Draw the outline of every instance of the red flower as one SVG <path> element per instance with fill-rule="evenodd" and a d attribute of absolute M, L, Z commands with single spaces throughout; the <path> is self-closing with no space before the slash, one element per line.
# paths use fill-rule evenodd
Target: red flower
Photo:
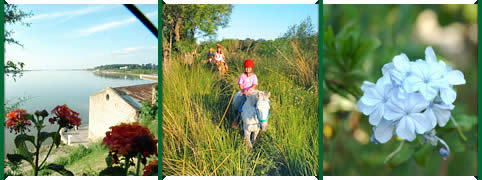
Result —
<path fill-rule="evenodd" d="M 151 176 L 158 172 L 158 160 L 154 160 L 156 161 L 150 161 L 148 165 L 144 167 L 143 176 Z"/>
<path fill-rule="evenodd" d="M 104 137 L 102 144 L 106 144 L 110 152 L 111 152 L 125 156 L 133 157 L 140 153 L 142 156 L 147 157 L 151 155 L 157 155 L 157 141 L 154 136 L 147 128 L 139 125 L 136 121 L 135 123 L 129 124 L 123 123 L 117 126 L 110 127 L 111 131 L 106 132 L 106 137 Z"/>
<path fill-rule="evenodd" d="M 52 115 L 53 114 L 56 116 L 48 119 L 48 121 L 53 124 L 54 122 L 55 124 L 56 120 L 61 127 L 66 127 L 69 129 L 73 128 L 75 126 L 80 126 L 81 122 L 81 119 L 78 117 L 79 115 L 80 114 L 68 108 L 65 104 L 61 106 L 60 105 L 55 107 L 52 111 Z"/>
<path fill-rule="evenodd" d="M 22 133 L 26 131 L 28 126 L 31 126 L 31 122 L 24 116 L 28 114 L 27 113 L 25 110 L 21 109 L 16 109 L 18 110 L 11 111 L 11 112 L 7 114 L 7 117 L 5 121 L 6 125 L 7 128 L 10 129 L 10 132 L 15 131 L 15 133 Z"/>

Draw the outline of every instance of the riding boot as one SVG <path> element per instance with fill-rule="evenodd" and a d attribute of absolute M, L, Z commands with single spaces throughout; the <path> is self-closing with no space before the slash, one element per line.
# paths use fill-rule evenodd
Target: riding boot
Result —
<path fill-rule="evenodd" d="M 232 121 L 232 125 L 231 125 L 233 129 L 238 129 L 239 119 L 239 115 L 240 117 L 239 113 L 238 116 L 237 114 L 233 122 Z"/>

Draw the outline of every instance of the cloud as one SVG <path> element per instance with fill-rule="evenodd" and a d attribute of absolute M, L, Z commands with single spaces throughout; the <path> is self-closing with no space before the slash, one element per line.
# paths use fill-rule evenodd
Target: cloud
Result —
<path fill-rule="evenodd" d="M 26 19 L 27 21 L 38 20 L 52 19 L 59 18 L 64 18 L 63 21 L 65 21 L 71 19 L 71 18 L 87 14 L 100 11 L 111 8 L 113 8 L 108 6 L 103 5 L 101 6 L 90 6 L 85 8 L 72 11 L 65 11 L 49 13 L 41 14 L 32 16 L 32 17 Z"/>
<path fill-rule="evenodd" d="M 124 48 L 124 49 L 113 51 L 112 54 L 117 55 L 125 55 L 138 52 L 145 51 L 153 51 L 151 50 L 157 51 L 158 46 L 140 46 L 138 47 Z"/>
<path fill-rule="evenodd" d="M 78 36 L 87 36 L 97 32 L 99 32 L 114 28 L 134 22 L 139 20 L 134 16 L 127 19 L 120 20 L 116 21 L 113 21 L 99 25 L 94 26 L 84 29 L 78 30 L 77 33 Z M 152 12 L 145 14 L 148 18 L 156 17 L 158 15 L 158 11 L 153 11 L 155 12 Z"/>

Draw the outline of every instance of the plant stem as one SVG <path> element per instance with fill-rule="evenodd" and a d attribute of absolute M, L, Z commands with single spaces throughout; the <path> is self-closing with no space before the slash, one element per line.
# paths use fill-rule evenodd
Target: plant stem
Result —
<path fill-rule="evenodd" d="M 57 134 L 56 135 L 55 137 L 53 137 L 52 143 L 47 154 L 45 158 L 42 162 L 39 167 L 43 167 L 42 166 L 46 161 L 51 152 L 51 150 L 52 150 L 55 143 L 54 141 L 55 141 L 56 136 L 58 136 L 59 135 L 58 132 L 59 132 L 61 128 L 60 125 L 57 131 Z"/>
<path fill-rule="evenodd" d="M 126 158 L 125 161 L 126 165 L 125 163 L 125 174 L 127 177 L 129 166 L 130 168 L 130 158 L 126 157 L 124 158 Z"/>
<path fill-rule="evenodd" d="M 464 135 L 459 125 L 458 125 L 453 117 L 454 116 L 450 116 L 451 121 L 454 123 L 454 127 L 455 126 L 458 133 L 461 139 L 465 142 L 467 141 L 467 139 Z"/>
<path fill-rule="evenodd" d="M 37 133 L 36 146 L 35 144 L 36 149 L 36 153 L 34 172 L 34 176 L 38 176 L 39 166 L 39 158 L 40 144 L 41 146 L 40 142 L 40 138 L 41 126 L 37 126 Z"/>
<path fill-rule="evenodd" d="M 137 159 L 137 163 L 136 166 L 137 164 L 136 175 L 140 176 L 139 172 L 140 170 L 140 165 L 141 157 L 141 153 L 138 153 Z"/>
<path fill-rule="evenodd" d="M 388 155 L 385 159 L 384 164 L 386 164 L 389 160 L 393 158 L 393 156 L 397 154 L 402 148 L 404 144 L 405 141 L 402 141 L 395 151 L 394 151 Z"/>

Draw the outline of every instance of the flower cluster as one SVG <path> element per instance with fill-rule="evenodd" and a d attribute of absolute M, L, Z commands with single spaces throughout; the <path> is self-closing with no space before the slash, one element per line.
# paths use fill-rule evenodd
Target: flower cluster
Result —
<path fill-rule="evenodd" d="M 24 116 L 28 114 L 27 113 L 25 110 L 21 109 L 17 109 L 8 113 L 5 122 L 7 128 L 10 129 L 10 132 L 15 131 L 15 133 L 24 133 L 28 126 L 31 126 L 31 122 Z"/>
<path fill-rule="evenodd" d="M 129 124 L 123 123 L 117 126 L 110 127 L 111 131 L 106 132 L 106 137 L 104 137 L 102 144 L 106 144 L 109 150 L 113 155 L 114 163 L 118 163 L 118 159 L 117 154 L 129 157 L 133 157 L 140 153 L 142 156 L 147 157 L 151 155 L 157 155 L 157 141 L 152 133 L 151 134 L 148 128 L 139 125 L 136 121 L 135 123 Z"/>
<path fill-rule="evenodd" d="M 158 160 L 150 161 L 148 165 L 144 167 L 143 174 L 143 176 L 151 176 L 157 174 L 158 170 Z"/>
<path fill-rule="evenodd" d="M 81 122 L 81 119 L 78 117 L 79 115 L 80 114 L 68 108 L 65 104 L 61 106 L 60 105 L 55 107 L 51 112 L 55 115 L 55 117 L 49 118 L 49 122 L 52 124 L 56 122 L 62 127 L 68 127 L 66 128 L 71 129 L 75 126 L 80 126 Z"/>
<path fill-rule="evenodd" d="M 360 99 L 357 104 L 358 109 L 364 114 L 369 116 L 369 123 L 374 126 L 374 136 L 371 138 L 376 142 L 385 143 L 391 139 L 393 134 L 404 140 L 412 141 L 416 138 L 416 134 L 423 134 L 434 129 L 437 125 L 441 127 L 445 126 L 451 117 L 451 111 L 454 107 L 453 103 L 456 98 L 456 93 L 452 86 L 465 84 L 464 74 L 458 70 L 454 70 L 442 61 L 437 61 L 437 57 L 431 47 L 427 47 L 425 51 L 425 60 L 410 61 L 407 56 L 403 53 L 394 57 L 391 62 L 384 65 L 382 69 L 383 76 L 378 79 L 376 83 L 365 81 L 361 87 L 364 94 Z"/>

